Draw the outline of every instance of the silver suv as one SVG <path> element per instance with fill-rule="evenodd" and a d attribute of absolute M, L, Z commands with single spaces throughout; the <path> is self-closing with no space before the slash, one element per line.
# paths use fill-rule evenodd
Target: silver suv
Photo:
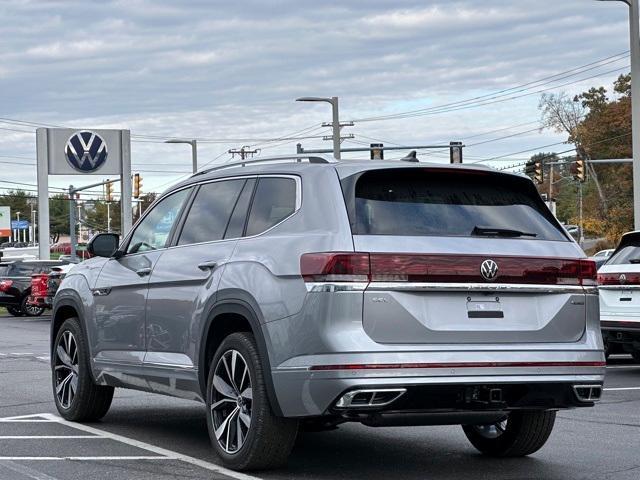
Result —
<path fill-rule="evenodd" d="M 539 450 L 550 435 L 558 409 L 592 406 L 600 397 L 605 369 L 594 265 L 547 209 L 529 179 L 480 167 L 386 161 L 336 161 L 323 157 L 293 156 L 231 164 L 198 173 L 163 194 L 121 242 L 115 234 L 97 234 L 87 248 L 99 257 L 79 264 L 65 278 L 55 298 L 51 335 L 53 388 L 56 405 L 63 418 L 79 421 L 100 419 L 108 412 L 115 387 L 131 388 L 206 402 L 208 427 L 214 450 L 225 465 L 238 470 L 272 468 L 285 463 L 300 427 L 324 428 L 351 421 L 373 426 L 459 424 L 475 448 L 491 456 L 524 456 Z"/>

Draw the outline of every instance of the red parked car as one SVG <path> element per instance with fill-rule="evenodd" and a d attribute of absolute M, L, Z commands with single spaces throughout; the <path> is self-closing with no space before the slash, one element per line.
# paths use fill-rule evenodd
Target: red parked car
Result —
<path fill-rule="evenodd" d="M 31 278 L 31 293 L 28 299 L 28 304 L 41 308 L 50 309 L 52 306 L 53 299 L 61 282 L 65 275 L 73 265 L 71 264 L 58 267 L 53 267 L 49 273 L 43 273 L 33 274 Z"/>

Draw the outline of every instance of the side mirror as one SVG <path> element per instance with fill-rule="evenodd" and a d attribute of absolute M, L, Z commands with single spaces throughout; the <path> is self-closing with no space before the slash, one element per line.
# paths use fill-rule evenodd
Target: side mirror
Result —
<path fill-rule="evenodd" d="M 94 236 L 89 242 L 87 246 L 87 251 L 94 256 L 105 257 L 112 257 L 118 248 L 119 244 L 119 235 L 112 233 L 101 233 Z"/>

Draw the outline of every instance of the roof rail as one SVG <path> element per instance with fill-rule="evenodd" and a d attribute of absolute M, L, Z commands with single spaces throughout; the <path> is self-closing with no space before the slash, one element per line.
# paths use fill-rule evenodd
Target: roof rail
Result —
<path fill-rule="evenodd" d="M 305 154 L 292 154 L 290 155 L 274 156 L 248 160 L 243 160 L 214 167 L 204 170 L 198 172 L 193 175 L 194 176 L 228 168 L 239 167 L 243 167 L 247 165 L 251 165 L 263 163 L 278 162 L 301 163 L 301 161 L 306 159 L 310 163 L 327 164 L 338 163 L 338 161 L 330 157 L 314 154 L 315 155 Z"/>

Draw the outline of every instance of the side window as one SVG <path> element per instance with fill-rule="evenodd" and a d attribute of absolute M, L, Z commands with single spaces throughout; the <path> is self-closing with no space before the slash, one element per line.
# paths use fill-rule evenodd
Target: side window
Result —
<path fill-rule="evenodd" d="M 179 238 L 178 244 L 183 245 L 218 240 L 223 238 L 231 215 L 241 190 L 247 180 L 239 179 L 208 183 L 201 186 L 191 207 Z"/>
<path fill-rule="evenodd" d="M 240 196 L 237 201 L 227 228 L 224 238 L 238 238 L 242 237 L 247 217 L 249 207 L 253 193 L 256 181 L 255 177 L 247 180 L 247 181 Z"/>
<path fill-rule="evenodd" d="M 290 215 L 295 211 L 296 203 L 296 181 L 290 178 L 274 178 L 267 177 L 259 179 L 251 209 L 249 216 L 246 234 L 247 236 L 256 235 L 265 231 L 278 223 Z"/>
<path fill-rule="evenodd" d="M 134 253 L 155 250 L 166 246 L 172 228 L 191 189 L 186 189 L 180 191 L 165 198 L 156 205 L 151 212 L 145 216 L 134 232 L 128 245 L 126 253 Z"/>

